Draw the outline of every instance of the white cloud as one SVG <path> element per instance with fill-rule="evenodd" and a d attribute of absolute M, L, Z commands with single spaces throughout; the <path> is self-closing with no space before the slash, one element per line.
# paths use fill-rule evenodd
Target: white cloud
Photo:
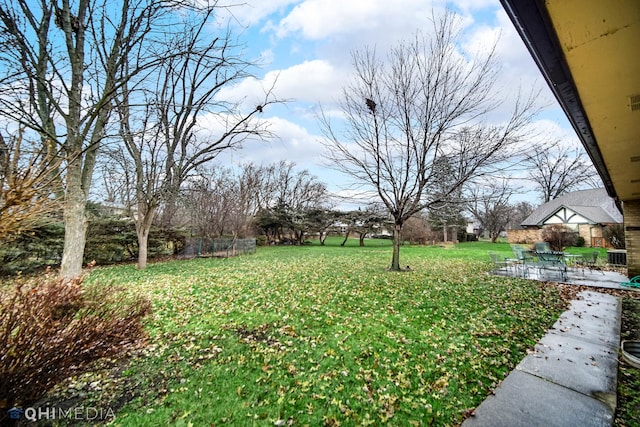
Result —
<path fill-rule="evenodd" d="M 302 168 L 312 169 L 317 167 L 321 163 L 324 147 L 320 142 L 322 138 L 309 132 L 306 128 L 285 118 L 273 116 L 261 119 L 269 124 L 269 131 L 276 135 L 276 139 L 268 141 L 249 140 L 244 143 L 242 149 L 225 153 L 220 157 L 221 161 L 234 163 L 240 161 L 245 161 L 259 163 L 272 163 L 284 159 L 295 162 Z"/>
<path fill-rule="evenodd" d="M 471 30 L 466 38 L 462 47 L 465 52 L 471 55 L 477 55 L 475 54 L 485 55 L 490 53 L 491 48 L 495 46 L 497 54 L 501 54 L 501 49 L 504 45 L 499 43 L 502 30 L 500 27 L 493 27 L 485 25 L 481 25 Z"/>
<path fill-rule="evenodd" d="M 365 42 L 371 44 L 382 43 L 386 40 L 394 40 L 413 34 L 418 29 L 428 27 L 433 14 L 438 15 L 446 7 L 464 14 L 462 22 L 465 27 L 473 22 L 472 13 L 482 10 L 493 10 L 502 9 L 498 0 L 457 0 L 453 1 L 435 0 L 428 2 L 421 0 L 394 0 L 392 4 L 385 0 L 306 0 L 297 4 L 274 28 L 278 37 L 282 38 L 297 34 L 309 40 L 324 40 L 349 34 L 358 43 Z"/>
<path fill-rule="evenodd" d="M 310 40 L 319 40 L 342 34 L 352 34 L 364 33 L 369 36 L 376 35 L 376 39 L 390 38 L 400 28 L 414 30 L 417 25 L 424 24 L 425 20 L 431 13 L 431 4 L 422 0 L 394 0 L 392 7 L 387 0 L 307 0 L 297 5 L 293 9 L 285 18 L 281 20 L 277 28 L 277 36 L 284 37 L 294 34 L 299 34 Z"/>
<path fill-rule="evenodd" d="M 263 79 L 249 78 L 236 85 L 224 88 L 219 92 L 216 98 L 223 100 L 246 100 L 247 107 L 252 108 L 264 98 L 265 90 L 273 86 L 275 95 L 281 99 L 289 100 L 306 103 L 333 102 L 340 95 L 342 83 L 345 79 L 346 71 L 338 69 L 326 60 L 316 60 L 306 61 L 281 70 L 274 70 L 267 72 Z"/>
<path fill-rule="evenodd" d="M 572 128 L 563 127 L 564 121 L 559 121 L 556 119 L 542 118 L 532 123 L 533 134 L 537 135 L 536 141 L 541 142 L 554 142 L 554 144 L 566 148 L 572 148 L 583 147 L 578 137 Z"/>
<path fill-rule="evenodd" d="M 248 3 L 240 3 L 234 0 L 223 0 L 218 3 L 219 9 L 218 16 L 229 19 L 242 27 L 255 25 L 271 15 L 282 11 L 291 5 L 299 2 L 300 0 L 266 0 L 255 1 Z"/>
<path fill-rule="evenodd" d="M 276 73 L 277 77 L 277 90 L 279 95 L 285 98 L 289 98 L 299 100 L 305 102 L 329 102 L 334 101 L 341 91 L 341 82 L 344 81 L 347 73 L 343 70 L 338 69 L 326 60 L 318 60 L 306 61 Z M 270 77 L 275 77 L 270 74 Z"/>

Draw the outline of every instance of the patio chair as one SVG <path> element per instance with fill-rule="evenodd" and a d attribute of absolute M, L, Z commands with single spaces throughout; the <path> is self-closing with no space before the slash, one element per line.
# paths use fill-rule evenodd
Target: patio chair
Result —
<path fill-rule="evenodd" d="M 640 288 L 640 276 L 636 276 L 632 278 L 629 281 L 620 283 L 621 286 L 637 288 Z"/>
<path fill-rule="evenodd" d="M 522 263 L 530 261 L 532 261 L 534 257 L 533 256 L 533 251 L 530 250 L 520 245 L 512 245 L 511 249 L 514 255 L 515 259 Z"/>
<path fill-rule="evenodd" d="M 566 264 L 564 260 L 564 254 L 560 252 L 537 252 L 538 260 L 538 269 L 541 274 L 543 270 L 546 272 L 558 272 L 562 280 L 567 280 L 568 277 Z"/>
<path fill-rule="evenodd" d="M 511 247 L 514 257 L 515 258 L 507 258 L 506 261 L 510 261 L 515 266 L 516 270 L 520 269 L 524 278 L 528 275 L 527 264 L 531 262 L 533 258 L 528 250 L 524 247 L 520 245 L 512 245 Z"/>
<path fill-rule="evenodd" d="M 586 267 L 591 273 L 595 269 L 599 270 L 604 275 L 604 271 L 597 266 L 597 261 L 599 253 L 600 252 L 594 251 L 588 254 L 583 254 L 582 257 L 576 260 L 576 265 L 580 267 L 584 270 Z"/>
<path fill-rule="evenodd" d="M 502 258 L 496 253 L 492 251 L 488 252 L 490 258 L 494 265 L 494 272 L 498 272 L 504 269 L 505 272 L 508 272 L 509 269 L 512 264 L 512 262 L 503 257 Z"/>

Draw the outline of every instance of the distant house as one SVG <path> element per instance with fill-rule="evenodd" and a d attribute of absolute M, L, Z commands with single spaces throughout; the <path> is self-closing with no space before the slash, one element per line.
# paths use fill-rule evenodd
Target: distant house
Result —
<path fill-rule="evenodd" d="M 607 225 L 623 223 L 623 216 L 615 202 L 606 192 L 605 188 L 598 188 L 567 193 L 538 207 L 534 212 L 521 223 L 524 230 L 509 230 L 509 239 L 510 243 L 531 243 L 541 240 L 540 232 L 546 226 L 557 224 L 562 224 L 578 232 L 585 240 L 586 246 L 597 247 L 602 247 L 606 246 L 602 231 Z"/>

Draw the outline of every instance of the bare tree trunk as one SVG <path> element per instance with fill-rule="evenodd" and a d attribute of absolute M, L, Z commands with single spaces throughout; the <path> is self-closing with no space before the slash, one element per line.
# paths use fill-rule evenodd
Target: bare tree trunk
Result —
<path fill-rule="evenodd" d="M 86 196 L 80 183 L 81 179 L 81 168 L 68 168 L 67 173 L 67 187 L 64 206 L 65 237 L 60 272 L 61 276 L 68 279 L 76 277 L 81 273 L 83 262 L 83 257 L 86 240 L 87 221 L 85 212 Z"/>
<path fill-rule="evenodd" d="M 366 237 L 366 232 L 364 232 L 359 234 L 359 245 L 360 247 L 364 247 L 365 246 L 364 241 L 365 235 Z"/>
<path fill-rule="evenodd" d="M 138 262 L 137 267 L 142 270 L 146 268 L 148 259 L 148 237 L 157 209 L 155 206 L 146 206 L 144 202 L 138 203 L 138 217 L 136 220 L 136 232 L 138 240 Z"/>
<path fill-rule="evenodd" d="M 346 243 L 349 237 L 350 233 L 350 229 L 348 227 L 347 230 L 345 234 L 344 240 L 342 242 L 340 246 L 345 246 Z"/>
<path fill-rule="evenodd" d="M 148 255 L 148 243 L 149 229 L 144 229 L 137 230 L 138 246 L 138 261 L 137 265 L 138 269 L 145 269 L 147 265 Z"/>
<path fill-rule="evenodd" d="M 400 252 L 400 246 L 402 242 L 402 237 L 401 232 L 402 228 L 402 224 L 395 224 L 394 228 L 393 239 L 393 251 L 391 268 L 389 268 L 393 271 L 400 271 L 400 262 L 399 258 Z"/>

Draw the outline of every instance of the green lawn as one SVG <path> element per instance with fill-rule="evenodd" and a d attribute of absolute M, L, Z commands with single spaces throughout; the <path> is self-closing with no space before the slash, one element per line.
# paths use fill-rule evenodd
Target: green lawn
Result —
<path fill-rule="evenodd" d="M 152 298 L 155 313 L 147 325 L 152 339 L 141 357 L 134 358 L 115 380 L 95 374 L 74 379 L 84 390 L 88 402 L 115 406 L 129 400 L 117 413 L 114 425 L 133 426 L 187 425 L 312 425 L 454 425 L 461 422 L 465 411 L 478 405 L 555 321 L 565 307 L 556 289 L 538 283 L 485 275 L 491 267 L 486 250 L 509 253 L 508 244 L 467 243 L 448 248 L 404 246 L 401 252 L 401 265 L 410 267 L 410 272 L 388 272 L 391 254 L 390 241 L 370 240 L 360 249 L 355 239 L 342 248 L 336 238 L 324 246 L 258 248 L 257 254 L 230 259 L 201 259 L 153 264 L 142 272 L 129 265 L 96 269 L 88 281 L 124 283 L 130 291 Z"/>

